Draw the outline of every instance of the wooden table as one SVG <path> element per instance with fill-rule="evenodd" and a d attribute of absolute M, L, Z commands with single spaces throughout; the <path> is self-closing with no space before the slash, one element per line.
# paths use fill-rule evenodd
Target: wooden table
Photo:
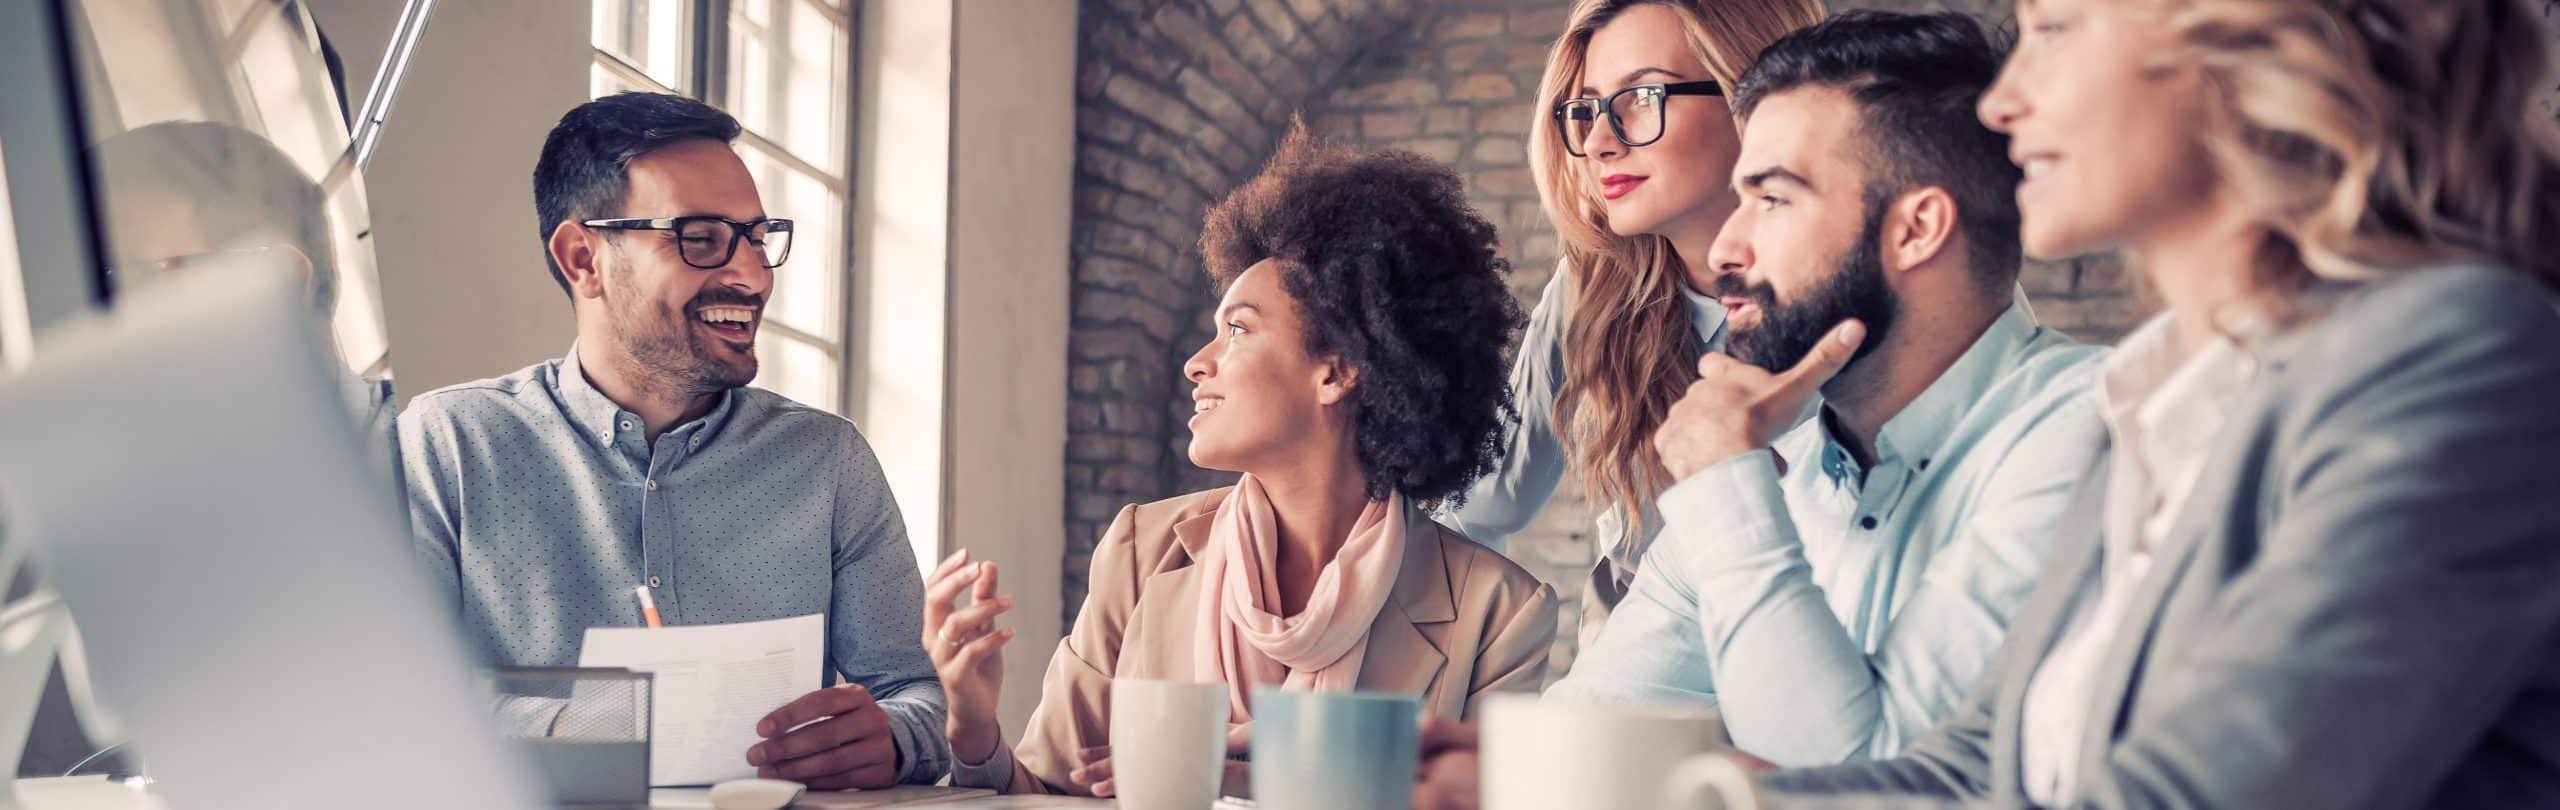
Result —
<path fill-rule="evenodd" d="M 891 789 L 874 791 L 810 792 L 791 805 L 796 810 L 869 810 L 873 808 L 913 808 L 930 807 L 936 810 L 1069 810 L 1112 807 L 1108 800 L 1085 798 L 1030 796 L 996 796 L 990 790 L 929 786 L 901 786 Z M 698 810 L 711 807 L 706 788 L 669 789 L 652 790 L 650 810 Z"/>
<path fill-rule="evenodd" d="M 905 786 L 878 791 L 814 792 L 804 796 L 792 806 L 805 810 L 860 810 L 931 807 L 937 810 L 1090 810 L 1113 807 L 1113 803 L 1103 799 L 1044 796 L 996 796 L 989 790 L 924 786 Z M 26 810 L 173 810 L 156 792 L 94 777 L 21 779 L 15 782 L 18 797 Z M 700 810 L 711 807 L 706 788 L 652 790 L 650 810 Z M 361 800 L 347 804 L 351 808 L 363 808 Z"/>

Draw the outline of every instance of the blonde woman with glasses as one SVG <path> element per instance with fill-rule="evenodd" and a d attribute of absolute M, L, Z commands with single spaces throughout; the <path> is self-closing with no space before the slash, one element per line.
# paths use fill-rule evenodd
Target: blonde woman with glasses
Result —
<path fill-rule="evenodd" d="M 2528 134 L 2536 83 L 2548 70 L 2537 1 L 2497 0 L 2022 0 L 2022 45 L 1979 108 L 1985 122 L 2013 136 L 2026 250 L 2041 257 L 2124 250 L 2168 307 L 2105 362 L 2097 388 L 2115 450 L 2080 486 L 2085 515 L 1970 704 L 1895 760 L 1767 774 L 1774 804 L 1829 794 L 2079 807 L 2560 807 L 2560 526 L 2549 464 L 2560 455 L 2559 163 Z M 1862 807 L 1866 800 L 1824 795 L 1822 807 Z"/>
<path fill-rule="evenodd" d="M 1639 558 L 1661 525 L 1651 503 L 1673 480 L 1650 440 L 1672 405 L 1695 379 L 1699 356 L 1722 348 L 1725 309 L 1710 295 L 1712 277 L 1703 259 L 1685 263 L 1674 242 L 1710 244 L 1738 202 L 1727 186 L 1740 146 L 1737 124 L 1723 96 L 1768 43 L 1823 18 L 1820 0 L 1580 0 L 1574 6 L 1544 70 L 1528 147 L 1544 208 L 1560 233 L 1563 258 L 1535 307 L 1510 379 L 1522 419 L 1500 466 L 1441 519 L 1455 530 L 1499 550 L 1545 506 L 1569 470 L 1598 509 L 1598 560 L 1583 598 L 1582 637 L 1588 642 L 1631 583 Z M 1597 127 L 1624 152 L 1604 177 L 1584 154 L 1584 140 Z"/>

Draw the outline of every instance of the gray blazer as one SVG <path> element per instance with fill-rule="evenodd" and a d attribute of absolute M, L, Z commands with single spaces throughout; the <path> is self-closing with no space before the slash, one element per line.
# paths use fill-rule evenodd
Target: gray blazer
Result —
<path fill-rule="evenodd" d="M 2465 268 L 2423 271 L 2346 294 L 2328 316 L 2260 346 L 2261 374 L 2162 547 L 2098 673 L 2073 806 L 2100 808 L 2560 808 L 2560 316 L 2548 291 L 2515 273 Z M 2095 586 L 2105 483 L 2098 470 L 2079 487 L 2087 527 L 2068 539 L 1972 699 L 1897 759 L 1774 773 L 1765 779 L 1774 806 L 1883 807 L 1954 801 L 2023 807 L 2019 724 L 2028 680 L 2058 636 L 2075 596 Z"/>

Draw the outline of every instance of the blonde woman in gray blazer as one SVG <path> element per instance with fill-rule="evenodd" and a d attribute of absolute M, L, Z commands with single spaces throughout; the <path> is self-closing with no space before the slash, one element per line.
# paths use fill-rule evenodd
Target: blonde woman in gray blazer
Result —
<path fill-rule="evenodd" d="M 1841 807 L 1984 802 L 2003 807 L 2560 807 L 2560 432 L 2560 317 L 2550 297 L 2560 276 L 2560 172 L 2522 126 L 2545 56 L 2531 6 L 2520 0 L 2178 0 L 2023 0 L 2023 40 L 1980 113 L 2014 140 L 2027 250 L 2042 257 L 2125 249 L 2169 307 L 2105 364 L 2098 387 L 2113 452 L 2080 486 L 2089 524 L 2068 542 L 1971 702 L 1895 760 L 1766 774 L 1767 804 Z"/>

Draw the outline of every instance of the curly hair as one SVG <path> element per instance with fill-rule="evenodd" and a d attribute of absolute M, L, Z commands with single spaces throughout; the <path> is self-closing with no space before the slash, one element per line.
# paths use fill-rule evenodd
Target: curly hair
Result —
<path fill-rule="evenodd" d="M 1369 497 L 1382 500 L 1392 490 L 1417 503 L 1457 502 L 1471 483 L 1494 468 L 1502 455 L 1502 430 L 1519 418 L 1508 389 L 1507 354 L 1526 320 L 1504 281 L 1510 265 L 1496 254 L 1497 230 L 1466 202 L 1462 180 L 1451 170 L 1411 151 L 1354 148 L 1318 142 L 1294 124 L 1265 168 L 1208 211 L 1200 243 L 1207 273 L 1220 292 L 1256 263 L 1273 259 L 1305 329 L 1306 350 L 1315 357 L 1336 356 L 1357 371 L 1355 445 Z"/>

